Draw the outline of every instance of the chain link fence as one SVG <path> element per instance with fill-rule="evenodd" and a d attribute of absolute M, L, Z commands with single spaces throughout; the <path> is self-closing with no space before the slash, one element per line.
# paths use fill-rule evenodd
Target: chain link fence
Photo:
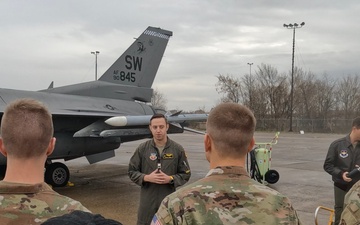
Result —
<path fill-rule="evenodd" d="M 332 119 L 328 120 L 322 119 L 298 119 L 294 118 L 292 122 L 292 132 L 298 132 L 303 131 L 307 133 L 348 133 L 351 131 L 351 127 L 353 119 Z M 277 132 L 275 131 L 288 132 L 290 129 L 290 119 L 257 119 L 256 131 L 270 131 Z M 206 122 L 191 122 L 186 125 L 194 129 L 201 130 L 205 131 L 206 127 Z"/>
<path fill-rule="evenodd" d="M 345 133 L 350 132 L 353 119 L 328 119 L 330 120 L 324 119 L 298 119 L 294 118 L 292 122 L 292 131 L 295 132 L 301 132 L 299 131 L 318 133 Z M 290 119 L 257 119 L 257 124 L 256 131 L 290 131 Z"/>

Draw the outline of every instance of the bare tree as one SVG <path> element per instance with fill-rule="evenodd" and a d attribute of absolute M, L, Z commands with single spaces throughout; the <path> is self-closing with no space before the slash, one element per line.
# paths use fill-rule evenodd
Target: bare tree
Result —
<path fill-rule="evenodd" d="M 266 118 L 268 113 L 267 110 L 268 109 L 267 105 L 268 105 L 267 95 L 265 91 L 263 91 L 260 82 L 255 81 L 252 85 L 251 94 L 251 108 L 256 118 Z"/>
<path fill-rule="evenodd" d="M 348 76 L 337 80 L 325 73 L 319 76 L 310 72 L 305 72 L 300 68 L 295 67 L 294 73 L 293 106 L 290 110 L 290 87 L 291 85 L 290 76 L 284 73 L 280 74 L 275 67 L 267 64 L 262 64 L 254 71 L 254 75 L 246 74 L 238 78 L 230 75 L 217 75 L 218 80 L 215 86 L 218 93 L 223 95 L 221 102 L 232 102 L 244 104 L 250 108 L 253 112 L 258 121 L 258 125 L 259 129 L 277 129 L 284 130 L 289 118 L 291 110 L 296 121 L 295 129 L 305 129 L 314 131 L 329 132 L 336 130 L 343 130 L 347 128 L 350 119 L 360 115 L 360 81 L 360 75 Z"/>
<path fill-rule="evenodd" d="M 254 76 L 250 76 L 250 74 L 246 74 L 241 78 L 242 86 L 242 98 L 244 102 L 244 105 L 248 106 L 251 110 L 252 109 L 254 108 L 255 98 L 256 93 L 254 92 L 256 91 L 255 88 L 256 84 L 255 81 Z"/>
<path fill-rule="evenodd" d="M 234 77 L 231 75 L 224 75 L 218 74 L 220 75 L 216 76 L 218 79 L 218 81 L 215 86 L 216 86 L 216 90 L 220 95 L 220 93 L 224 94 L 224 97 L 222 98 L 222 102 L 232 102 L 239 103 L 241 100 L 241 84 L 239 79 Z"/>
<path fill-rule="evenodd" d="M 330 115 L 331 110 L 334 109 L 335 103 L 335 90 L 334 92 L 336 82 L 334 80 L 330 79 L 328 75 L 324 74 L 323 78 L 322 80 L 318 80 L 315 85 L 317 90 L 316 97 L 317 110 L 317 115 L 319 118 L 328 119 Z"/>
<path fill-rule="evenodd" d="M 277 69 L 271 66 L 272 65 L 261 64 L 256 72 L 257 78 L 260 83 L 260 88 L 256 91 L 261 91 L 266 99 L 267 103 L 267 111 L 270 116 L 274 118 L 282 118 L 286 114 L 288 107 L 287 108 L 288 102 L 288 85 L 286 81 L 286 76 L 278 73 Z"/>
<path fill-rule="evenodd" d="M 315 76 L 314 74 L 310 72 L 306 73 L 299 69 L 296 74 L 297 74 L 296 81 L 295 101 L 296 109 L 296 113 L 299 117 L 309 119 L 313 119 L 316 114 L 316 96 L 318 91 L 316 88 L 316 81 Z"/>
<path fill-rule="evenodd" d="M 161 93 L 157 88 L 153 91 L 152 99 L 151 97 L 151 103 L 153 107 L 153 108 L 157 109 L 166 110 L 167 100 L 164 95 L 165 94 Z"/>
<path fill-rule="evenodd" d="M 354 117 L 360 103 L 360 96 L 358 91 L 360 87 L 360 81 L 358 76 L 352 76 L 348 75 L 348 76 L 343 78 L 338 85 L 338 90 L 336 94 L 337 103 L 340 104 L 340 109 L 342 109 L 344 118 L 350 118 Z"/>

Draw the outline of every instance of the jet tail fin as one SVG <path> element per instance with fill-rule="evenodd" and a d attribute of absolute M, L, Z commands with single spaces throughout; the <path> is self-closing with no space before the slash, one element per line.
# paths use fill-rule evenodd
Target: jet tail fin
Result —
<path fill-rule="evenodd" d="M 67 94 L 94 97 L 109 98 L 127 100 L 135 100 L 145 102 L 150 102 L 153 91 L 151 87 L 155 78 L 158 69 L 169 39 L 172 35 L 172 32 L 158 28 L 152 27 L 149 26 L 135 41 L 110 67 L 99 79 L 98 81 L 92 81 L 83 83 L 64 86 L 55 88 L 51 86 L 47 89 L 40 91 L 45 92 Z"/>
<path fill-rule="evenodd" d="M 152 27 L 149 26 L 134 42 L 113 64 L 99 79 L 99 80 L 118 84 L 141 87 L 151 87 L 158 69 L 166 47 L 169 39 L 172 35 L 172 32 L 158 28 Z"/>
<path fill-rule="evenodd" d="M 54 88 L 54 81 L 52 81 L 49 86 L 48 89 L 50 89 Z"/>

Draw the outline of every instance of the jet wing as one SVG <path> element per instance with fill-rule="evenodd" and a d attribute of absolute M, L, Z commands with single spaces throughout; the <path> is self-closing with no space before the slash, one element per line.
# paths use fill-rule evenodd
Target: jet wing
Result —
<path fill-rule="evenodd" d="M 127 115 L 129 116 L 115 116 L 108 119 L 101 119 L 82 129 L 78 131 L 74 134 L 74 137 L 116 137 L 129 138 L 139 136 L 147 136 L 151 135 L 148 125 L 150 124 L 150 120 L 153 115 L 145 115 L 133 116 Z M 168 130 L 170 134 L 172 130 L 175 133 L 183 132 L 185 130 L 196 133 L 204 134 L 204 132 L 199 131 L 185 127 L 183 124 L 188 121 L 206 121 L 208 114 L 181 114 L 175 115 L 166 116 L 169 123 L 172 127 Z"/>

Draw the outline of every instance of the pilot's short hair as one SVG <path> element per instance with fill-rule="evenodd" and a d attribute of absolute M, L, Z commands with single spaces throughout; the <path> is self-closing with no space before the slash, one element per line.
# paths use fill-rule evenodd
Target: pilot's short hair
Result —
<path fill-rule="evenodd" d="M 167 124 L 168 122 L 166 116 L 163 114 L 155 114 L 151 117 L 150 122 L 151 125 L 151 121 L 154 119 L 163 118 Z"/>
<path fill-rule="evenodd" d="M 9 156 L 14 155 L 18 158 L 38 157 L 46 152 L 54 132 L 52 118 L 51 114 L 43 103 L 33 99 L 26 98 L 24 99 L 19 99 L 12 102 L 6 107 L 1 122 L 1 138 Z"/>

